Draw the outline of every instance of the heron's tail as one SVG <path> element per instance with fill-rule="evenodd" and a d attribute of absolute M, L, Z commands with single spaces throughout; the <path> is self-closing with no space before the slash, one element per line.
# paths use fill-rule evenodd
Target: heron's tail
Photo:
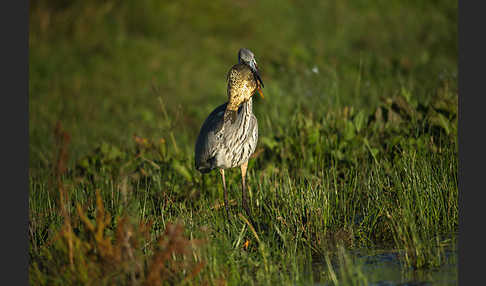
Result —
<path fill-rule="evenodd" d="M 215 168 L 213 163 L 214 159 L 214 157 L 212 157 L 207 160 L 197 161 L 195 162 L 195 166 L 198 171 L 204 174 L 209 172 Z"/>

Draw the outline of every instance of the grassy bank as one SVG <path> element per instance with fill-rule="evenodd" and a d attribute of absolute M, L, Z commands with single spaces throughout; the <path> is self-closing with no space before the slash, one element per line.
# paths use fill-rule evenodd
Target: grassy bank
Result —
<path fill-rule="evenodd" d="M 114 1 L 86 1 L 67 4 L 61 1 L 38 1 L 30 5 L 29 100 L 30 167 L 29 224 L 30 277 L 32 284 L 156 284 L 160 283 L 261 284 L 353 283 L 353 265 L 346 260 L 346 251 L 364 248 L 400 249 L 400 257 L 406 267 L 425 269 L 439 267 L 444 261 L 444 249 L 455 245 L 458 217 L 457 194 L 457 4 L 444 1 L 435 3 L 389 1 L 385 2 L 341 1 L 297 5 L 290 1 L 251 1 L 198 3 L 145 1 L 134 3 Z M 254 50 L 265 84 L 265 99 L 255 98 L 254 111 L 259 121 L 260 139 L 249 166 L 248 183 L 254 226 L 241 213 L 240 171 L 227 171 L 232 214 L 229 221 L 224 217 L 220 179 L 216 172 L 203 176 L 193 168 L 193 149 L 198 130 L 207 113 L 225 100 L 225 76 L 241 46 Z M 339 261 L 339 272 L 331 261 Z"/>

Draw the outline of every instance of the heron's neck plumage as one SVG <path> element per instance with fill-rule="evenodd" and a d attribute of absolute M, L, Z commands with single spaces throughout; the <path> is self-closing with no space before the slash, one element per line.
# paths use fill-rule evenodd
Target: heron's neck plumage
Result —
<path fill-rule="evenodd" d="M 238 116 L 239 118 L 237 122 L 237 124 L 239 132 L 241 132 L 245 133 L 249 130 L 245 130 L 248 129 L 250 125 L 249 123 L 253 114 L 252 108 L 253 102 L 251 96 L 250 99 L 247 101 L 241 104 L 241 110 Z"/>
<path fill-rule="evenodd" d="M 242 111 L 244 116 L 251 116 L 253 112 L 252 111 L 252 97 L 250 97 L 248 101 L 247 101 L 242 104 L 243 109 Z"/>

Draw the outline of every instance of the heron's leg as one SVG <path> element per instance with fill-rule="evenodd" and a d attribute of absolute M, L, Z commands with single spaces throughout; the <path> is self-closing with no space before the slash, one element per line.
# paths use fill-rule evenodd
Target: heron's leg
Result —
<path fill-rule="evenodd" d="M 229 220 L 229 216 L 228 199 L 227 190 L 225 180 L 224 169 L 219 169 L 219 171 L 222 177 L 223 188 L 224 194 L 223 192 L 224 197 L 224 201 L 226 212 L 228 218 Z"/>
<path fill-rule="evenodd" d="M 248 205 L 248 196 L 246 186 L 246 174 L 248 165 L 248 161 L 244 163 L 243 163 L 240 168 L 241 168 L 242 184 L 242 202 L 243 208 L 244 208 L 246 213 L 250 219 L 251 221 L 251 213 L 250 209 Z"/>

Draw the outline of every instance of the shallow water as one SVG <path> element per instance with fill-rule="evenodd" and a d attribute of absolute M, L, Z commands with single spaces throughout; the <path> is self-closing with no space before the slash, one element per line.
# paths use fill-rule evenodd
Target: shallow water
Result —
<path fill-rule="evenodd" d="M 381 286 L 393 286 L 398 285 L 402 286 L 449 285 L 457 285 L 457 251 L 448 250 L 444 252 L 444 262 L 440 267 L 432 269 L 421 269 L 415 270 L 402 264 L 396 251 L 368 251 L 356 251 L 348 254 L 360 273 L 366 278 L 368 285 Z M 339 270 L 339 266 L 334 266 L 335 270 Z M 338 280 L 339 280 L 339 271 L 336 271 Z M 318 284 L 321 285 L 330 285 L 328 284 Z"/>
<path fill-rule="evenodd" d="M 389 285 L 457 285 L 457 252 L 449 251 L 445 253 L 445 263 L 437 269 L 424 269 L 416 270 L 406 267 L 401 264 L 397 253 L 383 253 L 372 255 L 357 256 L 357 260 L 363 261 L 361 270 L 369 278 L 369 282 L 373 285 L 378 285 L 382 286 Z"/>

